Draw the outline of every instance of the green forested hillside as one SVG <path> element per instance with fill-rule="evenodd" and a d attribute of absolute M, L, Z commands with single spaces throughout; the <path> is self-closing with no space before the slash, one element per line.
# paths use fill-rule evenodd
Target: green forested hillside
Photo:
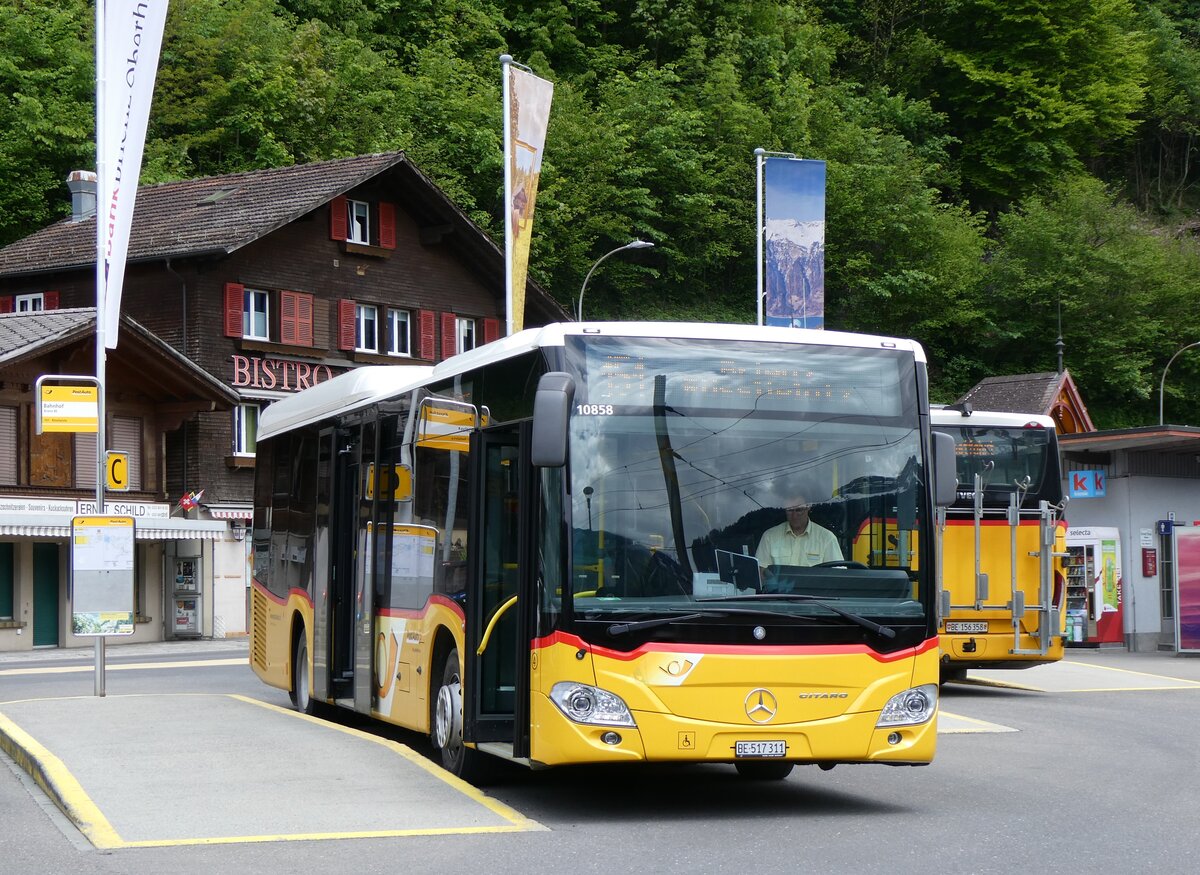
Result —
<path fill-rule="evenodd" d="M 533 274 L 568 307 L 595 258 L 636 236 L 656 242 L 655 250 L 609 260 L 588 285 L 588 316 L 754 321 L 754 148 L 827 159 L 827 321 L 828 327 L 914 336 L 929 350 L 937 400 L 950 400 L 985 375 L 1054 370 L 1060 323 L 1067 362 L 1099 427 L 1156 423 L 1161 370 L 1176 349 L 1200 338 L 1200 256 L 1196 243 L 1200 117 L 1200 3 L 1175 0 L 446 0 L 174 0 L 170 7 L 142 180 L 153 182 L 401 148 L 488 231 L 501 237 L 500 53 L 507 52 L 556 84 L 531 254 Z M 8 243 L 65 214 L 67 172 L 93 165 L 93 12 L 86 0 L 0 0 L 0 243 Z M 1200 424 L 1200 346 L 1172 364 L 1166 400 L 1167 421 Z"/>

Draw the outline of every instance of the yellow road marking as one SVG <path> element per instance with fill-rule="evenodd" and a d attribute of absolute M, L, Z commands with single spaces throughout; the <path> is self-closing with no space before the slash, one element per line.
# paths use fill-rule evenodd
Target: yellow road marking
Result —
<path fill-rule="evenodd" d="M 241 665 L 249 665 L 247 657 L 235 658 L 189 661 L 110 664 L 105 666 L 105 671 L 116 671 L 146 669 L 159 669 L 185 667 L 207 667 Z M 0 676 L 56 674 L 95 672 L 95 665 L 87 666 L 58 666 L 0 670 Z"/>
<path fill-rule="evenodd" d="M 1048 693 L 1079 693 L 1178 690 L 1200 690 L 1200 682 L 1147 672 L 1072 660 L 1061 660 L 1056 666 L 1070 667 L 1085 671 L 1105 671 L 1164 682 L 1160 684 L 1148 683 L 1144 685 L 1112 686 L 1093 685 L 1085 686 L 1057 686 L 1051 683 L 1041 686 L 1009 682 L 990 677 L 972 675 L 957 683 L 999 688 Z M 1032 677 L 1032 672 L 1039 672 L 1045 681 L 1056 680 L 1079 683 L 1083 679 L 1069 676 L 1063 679 L 1048 664 L 1022 673 Z"/>
<path fill-rule="evenodd" d="M 1120 673 L 1136 675 L 1175 682 L 1184 686 L 1176 688 L 1200 687 L 1200 682 L 1183 679 L 1165 675 L 1151 674 L 1152 673 L 1082 662 L 1069 661 L 1063 660 L 1064 664 L 1072 665 L 1094 669 L 1098 669 Z"/>
<path fill-rule="evenodd" d="M 994 733 L 1017 732 L 1015 728 L 939 710 L 938 734 Z M 962 727 L 946 727 L 941 718 L 949 718 L 954 721 L 959 721 L 974 725 Z"/>

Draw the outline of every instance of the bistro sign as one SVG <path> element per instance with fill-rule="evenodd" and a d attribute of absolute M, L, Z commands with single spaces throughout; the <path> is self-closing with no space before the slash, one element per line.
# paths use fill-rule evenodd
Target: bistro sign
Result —
<path fill-rule="evenodd" d="M 232 387 L 269 390 L 298 391 L 312 387 L 333 377 L 335 372 L 327 365 L 280 359 L 255 357 L 235 354 L 231 356 L 233 368 Z"/>

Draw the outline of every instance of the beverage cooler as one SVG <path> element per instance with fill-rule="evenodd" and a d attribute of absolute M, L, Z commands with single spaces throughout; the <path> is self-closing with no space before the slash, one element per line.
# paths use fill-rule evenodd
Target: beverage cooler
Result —
<path fill-rule="evenodd" d="M 1067 646 L 1095 646 L 1108 643 L 1124 643 L 1123 624 L 1123 599 L 1119 532 L 1117 528 L 1099 527 L 1068 528 L 1066 543 L 1068 555 L 1064 562 L 1067 579 Z"/>
<path fill-rule="evenodd" d="M 172 636 L 178 638 L 200 637 L 201 633 L 201 584 L 202 580 L 199 557 L 191 558 L 174 558 L 173 591 L 171 601 L 174 607 L 171 616 Z"/>

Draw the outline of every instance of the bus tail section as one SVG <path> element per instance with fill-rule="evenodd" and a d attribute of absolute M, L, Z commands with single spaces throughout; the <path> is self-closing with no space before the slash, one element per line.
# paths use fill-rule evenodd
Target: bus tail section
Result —
<path fill-rule="evenodd" d="M 939 528 L 942 575 L 940 639 L 942 680 L 963 679 L 968 669 L 1019 669 L 1054 662 L 1063 657 L 1065 633 L 1065 578 L 1062 559 L 1066 555 L 1064 508 L 1056 432 L 1050 417 L 969 410 L 944 408 L 931 411 L 932 427 L 954 436 L 958 482 L 956 502 L 942 512 Z"/>

